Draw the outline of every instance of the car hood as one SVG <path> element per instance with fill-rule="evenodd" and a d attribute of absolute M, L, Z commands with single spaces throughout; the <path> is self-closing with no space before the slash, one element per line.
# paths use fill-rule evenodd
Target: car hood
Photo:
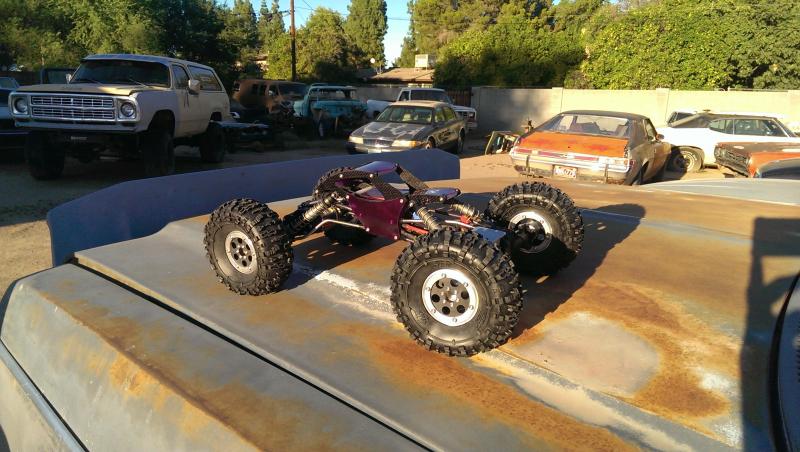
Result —
<path fill-rule="evenodd" d="M 86 94 L 98 94 L 127 96 L 137 92 L 156 90 L 168 90 L 168 88 L 162 87 L 155 87 L 136 85 L 116 85 L 74 83 L 72 84 L 45 84 L 25 86 L 15 91 L 24 93 L 29 92 L 63 93 Z"/>
<path fill-rule="evenodd" d="M 419 138 L 432 130 L 430 125 L 400 123 L 380 122 L 372 122 L 355 131 L 354 135 L 369 139 L 376 139 L 380 138 L 389 139 L 400 139 L 409 140 Z"/>
<path fill-rule="evenodd" d="M 528 291 L 516 334 L 499 349 L 467 359 L 448 358 L 419 347 L 395 321 L 391 308 L 389 275 L 405 243 L 380 243 L 357 250 L 332 244 L 324 237 L 312 237 L 294 245 L 295 270 L 285 290 L 255 298 L 236 295 L 217 282 L 201 244 L 207 216 L 173 223 L 151 236 L 75 253 L 75 262 L 42 272 L 18 282 L 6 303 L 0 338 L 43 394 L 86 444 L 98 444 L 98 437 L 117 438 L 83 419 L 126 419 L 137 413 L 153 420 L 131 424 L 147 441 L 166 431 L 177 441 L 190 436 L 209 441 L 222 431 L 262 449 L 317 448 L 322 444 L 362 445 L 338 442 L 348 438 L 348 418 L 318 404 L 300 404 L 303 394 L 320 390 L 431 449 L 458 450 L 473 448 L 521 449 L 572 448 L 625 450 L 626 443 L 633 448 L 668 450 L 769 449 L 769 372 L 771 341 L 776 317 L 800 269 L 800 242 L 796 241 L 796 207 L 711 196 L 551 180 L 583 209 L 586 238 L 579 258 L 555 277 L 545 279 L 523 278 Z M 467 201 L 482 209 L 490 194 L 520 180 L 492 178 L 434 182 L 431 187 L 460 187 Z M 278 393 L 269 385 L 275 365 L 308 383 L 303 390 Z M 294 211 L 301 199 L 270 204 L 279 215 Z M 275 444 L 283 435 L 303 438 L 308 444 Z M 443 431 L 440 419 L 455 420 Z"/>

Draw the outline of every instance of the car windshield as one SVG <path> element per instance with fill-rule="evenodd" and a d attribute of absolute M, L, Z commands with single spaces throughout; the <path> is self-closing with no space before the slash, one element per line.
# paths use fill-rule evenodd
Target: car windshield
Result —
<path fill-rule="evenodd" d="M 341 100 L 354 98 L 353 97 L 354 90 L 341 89 L 337 89 L 334 88 L 330 89 L 314 89 L 310 94 L 312 98 L 321 99 Z"/>
<path fill-rule="evenodd" d="M 631 130 L 631 121 L 626 118 L 607 116 L 584 114 L 563 114 L 557 116 L 550 121 L 542 125 L 538 130 L 586 135 L 600 135 L 626 138 L 630 136 Z"/>
<path fill-rule="evenodd" d="M 452 103 L 446 92 L 442 91 L 434 90 L 416 90 L 412 91 L 411 100 L 424 100 L 437 101 L 447 103 Z"/>
<path fill-rule="evenodd" d="M 122 60 L 90 60 L 82 63 L 75 73 L 70 83 L 129 84 L 139 84 L 170 87 L 169 69 L 162 64 L 150 62 Z"/>
<path fill-rule="evenodd" d="M 381 113 L 376 120 L 378 122 L 394 122 L 401 123 L 424 124 L 431 124 L 434 114 L 433 109 L 424 107 L 402 106 L 390 106 Z"/>

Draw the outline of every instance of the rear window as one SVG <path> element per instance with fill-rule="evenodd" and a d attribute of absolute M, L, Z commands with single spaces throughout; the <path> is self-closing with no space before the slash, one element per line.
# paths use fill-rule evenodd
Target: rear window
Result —
<path fill-rule="evenodd" d="M 297 95 L 301 96 L 304 95 L 307 89 L 306 85 L 302 84 L 288 83 L 283 83 L 278 85 L 279 94 L 284 95 Z"/>
<path fill-rule="evenodd" d="M 630 119 L 616 117 L 595 115 L 579 114 L 561 114 L 541 126 L 538 130 L 543 131 L 547 131 L 587 135 L 599 135 L 626 138 L 630 137 L 632 127 Z"/>

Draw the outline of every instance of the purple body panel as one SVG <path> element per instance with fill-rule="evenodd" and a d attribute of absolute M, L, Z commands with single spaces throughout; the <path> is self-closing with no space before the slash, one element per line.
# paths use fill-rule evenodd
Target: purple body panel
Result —
<path fill-rule="evenodd" d="M 395 240 L 399 237 L 400 230 L 399 223 L 403 210 L 406 206 L 406 201 L 402 198 L 388 200 L 380 199 L 369 199 L 359 196 L 351 195 L 349 199 L 349 205 L 357 219 L 364 225 L 371 234 Z"/>
<path fill-rule="evenodd" d="M 354 169 L 357 171 L 361 171 L 373 173 L 376 173 L 380 175 L 384 174 L 388 174 L 396 172 L 398 166 L 399 165 L 393 162 L 381 161 L 374 161 L 370 163 Z"/>

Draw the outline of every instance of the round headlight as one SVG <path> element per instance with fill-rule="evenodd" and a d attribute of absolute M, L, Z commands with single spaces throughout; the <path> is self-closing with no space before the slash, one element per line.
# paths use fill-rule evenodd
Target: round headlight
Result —
<path fill-rule="evenodd" d="M 19 113 L 26 114 L 27 114 L 28 110 L 28 106 L 27 101 L 25 98 L 18 98 L 14 100 L 14 110 Z"/>
<path fill-rule="evenodd" d="M 123 102 L 120 106 L 120 112 L 123 117 L 130 118 L 134 117 L 136 112 L 135 107 L 132 103 L 128 102 Z"/>

